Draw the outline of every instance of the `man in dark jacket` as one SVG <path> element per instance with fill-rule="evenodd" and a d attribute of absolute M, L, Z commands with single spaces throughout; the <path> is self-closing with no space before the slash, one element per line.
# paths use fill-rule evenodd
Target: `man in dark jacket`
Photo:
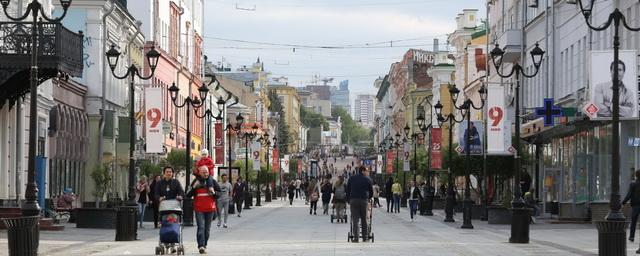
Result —
<path fill-rule="evenodd" d="M 387 204 L 387 212 L 390 212 L 390 207 L 391 205 L 391 210 L 392 212 L 394 208 L 393 199 L 393 194 L 392 192 L 393 178 L 391 177 L 390 176 L 385 184 L 385 189 L 384 187 L 385 193 L 385 197 Z"/>
<path fill-rule="evenodd" d="M 353 234 L 352 242 L 357 243 L 359 235 L 358 222 L 361 222 L 363 242 L 367 242 L 369 238 L 366 217 L 368 200 L 372 198 L 373 192 L 372 182 L 369 177 L 369 171 L 363 165 L 358 169 L 359 173 L 349 178 L 347 185 L 347 199 L 350 203 L 350 207 L 352 220 L 352 228 Z"/>
<path fill-rule="evenodd" d="M 233 194 L 232 196 L 234 201 L 236 205 L 237 216 L 241 218 L 241 213 L 243 206 L 244 197 L 246 189 L 246 183 L 244 183 L 240 177 L 238 177 L 236 182 L 233 187 Z"/>
<path fill-rule="evenodd" d="M 634 240 L 634 238 L 637 221 L 640 213 L 640 169 L 635 171 L 635 181 L 631 182 L 629 188 L 625 197 L 623 201 L 622 200 L 622 205 L 626 204 L 629 200 L 631 202 L 632 212 L 631 219 L 631 223 L 629 237 L 629 239 L 632 243 Z"/>
<path fill-rule="evenodd" d="M 158 201 L 167 200 L 181 200 L 184 196 L 184 191 L 179 181 L 174 178 L 174 171 L 172 167 L 166 166 L 163 170 L 163 177 L 160 181 L 156 186 L 156 190 L 154 194 L 157 197 Z"/>

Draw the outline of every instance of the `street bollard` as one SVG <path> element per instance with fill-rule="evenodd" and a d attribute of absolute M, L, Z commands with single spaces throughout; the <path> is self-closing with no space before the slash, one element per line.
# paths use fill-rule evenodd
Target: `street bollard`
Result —
<path fill-rule="evenodd" d="M 32 255 L 38 255 L 39 239 L 39 216 L 30 216 L 28 217 L 7 218 L 2 220 L 7 228 L 8 239 L 9 255 L 13 256 Z"/>

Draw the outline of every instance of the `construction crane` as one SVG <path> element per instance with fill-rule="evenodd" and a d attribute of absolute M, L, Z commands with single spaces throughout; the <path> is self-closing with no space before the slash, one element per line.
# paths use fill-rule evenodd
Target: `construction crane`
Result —
<path fill-rule="evenodd" d="M 307 82 L 314 85 L 318 85 L 321 81 L 325 87 L 326 86 L 334 80 L 334 78 L 328 77 L 321 77 L 317 75 L 314 75 L 311 81 Z"/>

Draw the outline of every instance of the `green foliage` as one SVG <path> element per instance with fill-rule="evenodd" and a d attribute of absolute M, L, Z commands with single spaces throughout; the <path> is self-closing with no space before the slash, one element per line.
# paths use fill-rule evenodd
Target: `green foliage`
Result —
<path fill-rule="evenodd" d="M 278 145 L 283 145 L 278 148 L 282 154 L 288 154 L 288 146 L 291 142 L 295 140 L 295 138 L 290 138 L 289 129 L 289 125 L 286 121 L 284 108 L 283 105 L 275 91 L 270 91 L 268 96 L 270 103 L 268 111 L 275 113 L 279 113 L 280 117 L 280 121 L 278 122 L 277 135 L 277 140 Z"/>
<path fill-rule="evenodd" d="M 184 171 L 186 168 L 186 151 L 182 149 L 174 149 L 166 155 L 166 162 L 170 165 L 178 172 Z M 194 160 L 190 157 L 192 162 L 192 166 L 194 166 Z"/>
<path fill-rule="evenodd" d="M 161 174 L 163 168 L 159 165 L 157 165 L 148 160 L 141 160 L 140 167 L 140 175 L 144 175 L 151 179 L 153 176 Z"/>
<path fill-rule="evenodd" d="M 324 131 L 328 131 L 329 129 L 329 125 L 326 119 L 323 115 L 312 110 L 304 106 L 300 106 L 300 119 L 303 125 L 309 128 L 311 128 L 322 127 Z"/>
<path fill-rule="evenodd" d="M 102 199 L 106 193 L 111 182 L 113 178 L 106 165 L 96 165 L 90 175 L 93 180 L 95 184 L 95 189 L 93 195 L 99 199 Z"/>
<path fill-rule="evenodd" d="M 355 145 L 361 142 L 366 141 L 372 141 L 372 137 L 370 137 L 371 129 L 363 127 L 353 120 L 347 110 L 340 106 L 332 108 L 331 114 L 333 118 L 340 117 L 342 125 L 342 135 L 341 139 L 344 144 Z"/>

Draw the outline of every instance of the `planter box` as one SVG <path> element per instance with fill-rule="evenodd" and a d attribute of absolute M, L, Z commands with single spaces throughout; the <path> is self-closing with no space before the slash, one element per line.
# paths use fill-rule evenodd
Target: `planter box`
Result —
<path fill-rule="evenodd" d="M 591 219 L 592 223 L 595 223 L 595 221 L 602 221 L 608 213 L 610 209 L 609 202 L 605 201 L 601 201 L 599 202 L 591 202 L 589 205 L 591 215 Z M 623 206 L 622 211 L 625 216 L 629 221 L 630 219 L 631 213 L 631 209 L 630 204 L 627 204 Z"/>
<path fill-rule="evenodd" d="M 116 209 L 112 208 L 77 208 L 76 224 L 76 228 L 85 228 L 108 229 L 115 229 L 116 223 Z"/>
<path fill-rule="evenodd" d="M 489 206 L 487 207 L 488 213 L 488 224 L 510 224 L 512 219 L 512 214 L 510 210 L 501 206 Z"/>
<path fill-rule="evenodd" d="M 434 198 L 433 203 L 433 209 L 440 209 L 440 210 L 444 209 L 445 203 L 445 199 L 439 198 Z"/>
<path fill-rule="evenodd" d="M 575 207 L 572 202 L 559 202 L 559 220 L 588 220 L 588 210 L 585 202 L 581 202 L 575 203 Z"/>
<path fill-rule="evenodd" d="M 483 207 L 482 205 L 472 204 L 472 219 L 477 219 L 477 220 L 481 219 Z"/>

